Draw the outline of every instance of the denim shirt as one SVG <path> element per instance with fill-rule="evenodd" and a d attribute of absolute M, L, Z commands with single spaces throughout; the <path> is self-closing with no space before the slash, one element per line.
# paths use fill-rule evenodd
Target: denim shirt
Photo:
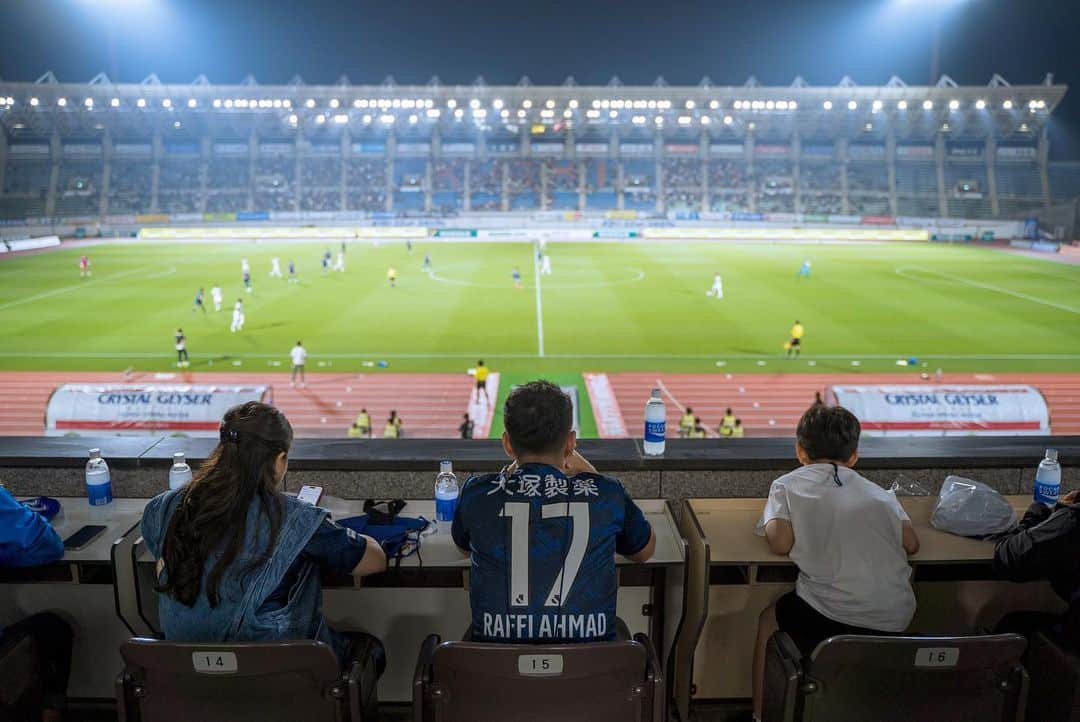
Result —
<path fill-rule="evenodd" d="M 245 537 L 240 553 L 221 578 L 218 605 L 212 608 L 206 594 L 206 579 L 223 550 L 217 549 L 209 555 L 204 566 L 202 587 L 194 605 L 190 608 L 165 593 L 159 597 L 159 615 L 164 636 L 168 640 L 206 642 L 312 639 L 329 644 L 341 658 L 345 648 L 344 639 L 330 631 L 322 614 L 322 585 L 318 566 L 312 562 L 303 564 L 285 601 L 278 604 L 266 604 L 329 512 L 281 494 L 283 514 L 278 537 L 269 557 L 261 566 L 245 571 L 252 561 L 262 553 L 270 534 L 270 523 L 256 498 L 248 509 Z M 155 559 L 161 559 L 164 537 L 171 517 L 186 492 L 186 487 L 161 494 L 150 501 L 145 509 L 141 527 L 143 537 Z M 161 569 L 159 581 L 167 579 L 168 569 Z"/>

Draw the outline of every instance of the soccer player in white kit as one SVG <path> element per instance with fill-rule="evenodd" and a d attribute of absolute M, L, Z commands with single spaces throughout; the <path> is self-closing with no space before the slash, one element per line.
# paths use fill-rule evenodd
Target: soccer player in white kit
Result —
<path fill-rule="evenodd" d="M 242 299 L 238 299 L 234 306 L 232 321 L 230 331 L 234 333 L 242 330 L 245 321 L 244 310 Z"/>
<path fill-rule="evenodd" d="M 541 266 L 541 270 L 540 268 L 541 275 L 552 275 L 552 270 L 550 256 L 545 253 L 542 257 Z"/>
<path fill-rule="evenodd" d="M 241 270 L 242 274 L 250 273 L 250 263 L 246 257 L 241 259 Z"/>
<path fill-rule="evenodd" d="M 706 296 L 714 296 L 721 300 L 723 296 L 722 277 L 718 271 L 714 276 L 714 280 L 712 288 L 706 292 Z"/>
<path fill-rule="evenodd" d="M 223 291 L 221 287 L 215 284 L 210 291 L 215 310 L 216 312 L 220 312 L 223 301 Z"/>
<path fill-rule="evenodd" d="M 335 271 L 344 272 L 345 270 L 345 257 L 344 252 L 339 250 L 337 253 L 335 263 L 333 267 Z"/>
<path fill-rule="evenodd" d="M 283 276 L 280 266 L 279 258 L 275 256 L 276 257 L 272 257 L 271 262 L 272 267 L 268 276 L 273 277 L 282 278 Z"/>

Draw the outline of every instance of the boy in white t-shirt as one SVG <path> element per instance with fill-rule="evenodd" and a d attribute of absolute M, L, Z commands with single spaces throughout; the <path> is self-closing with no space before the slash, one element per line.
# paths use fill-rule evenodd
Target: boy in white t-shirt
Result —
<path fill-rule="evenodd" d="M 802 467 L 774 481 L 756 533 L 766 537 L 771 552 L 789 555 L 800 569 L 795 588 L 761 613 L 754 659 L 754 715 L 761 719 L 766 642 L 778 628 L 788 634 L 807 657 L 822 640 L 841 634 L 893 634 L 903 632 L 911 622 L 916 606 L 908 557 L 919 550 L 919 541 L 907 514 L 894 495 L 851 470 L 858 460 L 859 420 L 843 407 L 816 404 L 804 413 L 797 428 L 796 453 Z"/>

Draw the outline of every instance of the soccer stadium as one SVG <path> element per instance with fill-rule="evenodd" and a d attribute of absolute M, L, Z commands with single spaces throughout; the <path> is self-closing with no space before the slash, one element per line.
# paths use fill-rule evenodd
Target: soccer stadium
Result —
<path fill-rule="evenodd" d="M 702 78 L 698 83 L 542 82 L 337 82 L 179 80 L 168 68 L 117 71 L 118 17 L 106 40 L 112 68 L 87 80 L 0 64 L 0 516 L 0 720 L 701 720 L 1080 720 L 1080 474 L 1080 164 L 1068 86 L 1078 69 L 1020 77 L 1006 52 L 989 79 L 960 82 L 937 68 L 941 25 L 935 31 L 933 82 L 856 82 L 856 65 L 833 84 Z"/>

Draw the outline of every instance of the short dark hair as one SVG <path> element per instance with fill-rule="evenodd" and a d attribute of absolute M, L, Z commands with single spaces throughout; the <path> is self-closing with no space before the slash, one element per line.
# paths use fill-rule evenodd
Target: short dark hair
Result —
<path fill-rule="evenodd" d="M 796 434 L 798 443 L 812 460 L 825 460 L 846 461 L 857 451 L 861 428 L 860 422 L 851 412 L 840 406 L 828 406 L 821 404 L 813 404 L 802 416 L 798 424 Z"/>
<path fill-rule="evenodd" d="M 516 388 L 509 394 L 504 406 L 504 425 L 514 451 L 518 453 L 546 454 L 556 451 L 563 445 L 572 428 L 572 404 L 570 398 L 557 385 L 548 381 L 540 380 L 527 383 Z"/>

